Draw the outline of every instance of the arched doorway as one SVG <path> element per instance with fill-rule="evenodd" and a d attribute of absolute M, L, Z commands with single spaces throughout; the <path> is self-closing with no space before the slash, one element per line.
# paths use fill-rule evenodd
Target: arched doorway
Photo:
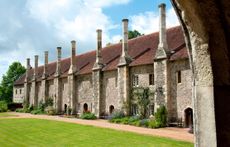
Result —
<path fill-rule="evenodd" d="M 114 106 L 112 105 L 110 105 L 109 109 L 109 113 L 112 114 L 114 110 Z"/>
<path fill-rule="evenodd" d="M 88 110 L 88 106 L 86 102 L 83 106 L 83 112 L 87 112 Z"/>
<path fill-rule="evenodd" d="M 188 128 L 192 127 L 193 123 L 193 110 L 190 108 L 188 108 L 184 110 L 185 120 L 185 124 L 183 125 L 187 128 L 190 127 Z"/>
<path fill-rule="evenodd" d="M 64 107 L 64 113 L 67 113 L 67 104 L 65 104 Z"/>

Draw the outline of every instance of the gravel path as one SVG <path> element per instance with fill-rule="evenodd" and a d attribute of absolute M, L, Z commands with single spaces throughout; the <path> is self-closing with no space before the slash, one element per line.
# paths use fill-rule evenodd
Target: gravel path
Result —
<path fill-rule="evenodd" d="M 127 125 L 117 124 L 110 123 L 106 120 L 99 119 L 97 120 L 85 120 L 74 118 L 67 118 L 58 116 L 38 115 L 34 115 L 26 113 L 23 113 L 9 112 L 9 114 L 15 115 L 17 116 L 7 117 L 8 118 L 31 118 L 42 119 L 59 121 L 66 122 L 74 123 L 79 124 L 88 125 L 100 127 L 113 129 L 122 131 L 135 132 L 133 133 L 144 134 L 148 135 L 164 137 L 178 140 L 190 142 L 194 143 L 194 135 L 189 133 L 188 132 L 188 128 L 174 128 L 170 127 L 157 129 L 152 129 L 139 127 Z"/>

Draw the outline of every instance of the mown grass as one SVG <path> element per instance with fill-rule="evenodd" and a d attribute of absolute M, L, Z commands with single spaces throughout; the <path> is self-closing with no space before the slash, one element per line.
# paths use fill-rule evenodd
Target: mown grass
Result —
<path fill-rule="evenodd" d="M 0 113 L 0 118 L 13 116 L 17 116 L 16 115 L 10 114 L 6 112 L 2 112 L 4 113 Z"/>
<path fill-rule="evenodd" d="M 50 146 L 48 147 L 56 146 L 76 146 L 81 147 L 91 146 L 89 147 L 97 146 L 101 147 L 104 146 L 108 147 L 113 146 L 120 146 L 131 147 L 138 146 L 149 147 L 147 146 L 156 147 L 188 147 L 194 145 L 191 143 L 183 142 L 165 138 L 155 137 L 143 135 L 127 132 L 118 131 L 109 129 L 95 127 L 55 121 L 48 120 L 30 119 L 0 119 L 0 146 L 8 147 L 9 146 L 15 147 L 34 146 Z"/>

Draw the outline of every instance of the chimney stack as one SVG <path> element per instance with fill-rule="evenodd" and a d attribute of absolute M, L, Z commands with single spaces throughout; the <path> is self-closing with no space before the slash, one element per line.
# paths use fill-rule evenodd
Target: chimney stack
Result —
<path fill-rule="evenodd" d="M 57 47 L 57 58 L 56 71 L 56 76 L 59 76 L 61 73 L 61 47 Z"/>
<path fill-rule="evenodd" d="M 97 32 L 97 43 L 96 58 L 96 63 L 98 64 L 102 64 L 101 50 L 102 48 L 102 31 L 103 30 L 99 29 L 95 32 Z"/>
<path fill-rule="evenodd" d="M 45 58 L 44 59 L 44 65 L 43 78 L 46 78 L 47 74 L 48 58 L 48 51 L 45 51 L 44 54 Z"/>
<path fill-rule="evenodd" d="M 26 79 L 27 79 L 29 75 L 29 71 L 31 66 L 30 65 L 30 58 L 27 58 L 27 62 L 26 71 Z"/>
<path fill-rule="evenodd" d="M 160 47 L 164 48 L 167 53 L 168 51 L 167 39 L 166 28 L 166 9 L 165 11 L 166 5 L 163 3 L 159 5 L 160 20 L 159 21 L 159 47 Z"/>
<path fill-rule="evenodd" d="M 127 57 L 128 55 L 128 21 L 130 20 L 126 19 L 123 19 L 122 22 L 122 32 L 123 36 L 122 45 L 122 57 Z"/>
<path fill-rule="evenodd" d="M 33 56 L 35 57 L 34 66 L 34 78 L 35 80 L 37 75 L 38 61 L 38 55 Z"/>
<path fill-rule="evenodd" d="M 100 29 L 98 29 L 96 30 L 97 34 L 97 42 L 96 57 L 96 61 L 94 65 L 93 70 L 101 69 L 103 66 L 101 53 L 102 47 L 102 30 Z"/>
<path fill-rule="evenodd" d="M 74 64 L 75 64 L 75 60 L 76 50 L 76 41 L 74 40 L 72 41 L 71 42 L 71 59 L 70 63 L 71 61 L 70 65 L 69 74 L 73 74 L 76 70 L 76 68 Z"/>
<path fill-rule="evenodd" d="M 29 70 L 31 66 L 30 65 L 30 58 L 27 58 L 27 70 Z"/>
<path fill-rule="evenodd" d="M 122 22 L 122 32 L 123 36 L 122 43 L 122 53 L 120 57 L 120 60 L 118 66 L 121 66 L 129 64 L 132 60 L 132 59 L 128 54 L 128 19 L 123 19 Z"/>

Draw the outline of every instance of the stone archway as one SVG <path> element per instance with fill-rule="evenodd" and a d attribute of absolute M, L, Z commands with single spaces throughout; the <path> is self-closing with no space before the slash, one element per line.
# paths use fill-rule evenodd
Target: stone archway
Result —
<path fill-rule="evenodd" d="M 86 102 L 83 106 L 83 112 L 87 112 L 88 110 L 88 104 Z"/>
<path fill-rule="evenodd" d="M 185 109 L 184 112 L 184 127 L 188 128 L 192 128 L 193 124 L 193 112 L 192 108 L 189 107 Z"/>
<path fill-rule="evenodd" d="M 112 114 L 114 110 L 114 106 L 112 105 L 110 105 L 109 109 L 109 113 Z"/>
<path fill-rule="evenodd" d="M 230 116 L 225 114 L 230 114 L 230 107 L 225 104 L 230 104 L 230 36 L 230 1 L 226 0 L 191 0 L 187 1 L 181 0 L 171 0 L 171 2 L 176 11 L 183 29 L 190 58 L 191 67 L 193 72 L 193 94 L 194 118 L 195 146 L 230 146 L 230 135 L 228 135 L 230 131 Z"/>
<path fill-rule="evenodd" d="M 67 104 L 64 104 L 64 113 L 67 113 Z"/>

